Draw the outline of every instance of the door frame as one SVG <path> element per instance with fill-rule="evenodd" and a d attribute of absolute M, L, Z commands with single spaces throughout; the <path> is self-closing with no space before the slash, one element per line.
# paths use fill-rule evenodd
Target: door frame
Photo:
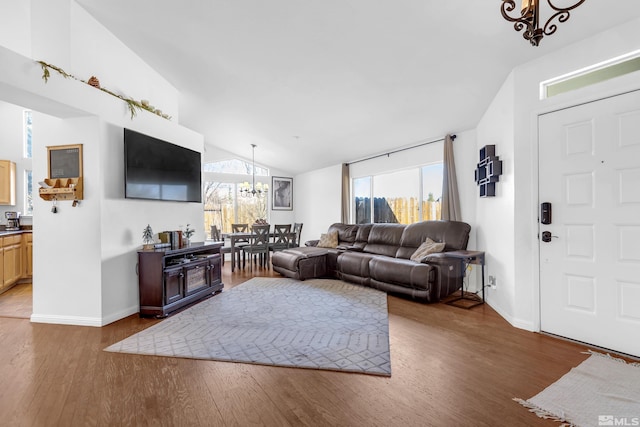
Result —
<path fill-rule="evenodd" d="M 532 321 L 535 333 L 541 331 L 540 270 L 540 237 L 539 211 L 541 202 L 539 181 L 540 173 L 540 155 L 539 122 L 540 116 L 590 103 L 636 91 L 640 91 L 640 70 L 620 77 L 552 97 L 540 101 L 539 107 L 532 112 L 530 118 L 530 140 L 534 145 L 531 158 L 532 182 L 531 202 L 534 210 L 531 214 L 532 221 L 530 230 L 532 238 L 532 261 L 531 270 L 533 274 L 532 305 L 533 316 Z"/>

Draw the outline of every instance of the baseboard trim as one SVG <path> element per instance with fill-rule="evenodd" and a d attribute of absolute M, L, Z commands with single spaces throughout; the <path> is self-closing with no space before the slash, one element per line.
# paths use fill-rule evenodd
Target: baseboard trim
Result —
<path fill-rule="evenodd" d="M 101 319 L 89 317 L 71 316 L 47 315 L 32 314 L 29 320 L 33 323 L 59 324 L 64 325 L 84 326 L 99 327 L 103 326 Z"/>
<path fill-rule="evenodd" d="M 30 321 L 34 323 L 57 324 L 79 326 L 102 327 L 131 315 L 139 312 L 139 306 L 136 305 L 109 315 L 103 318 L 72 316 L 49 315 L 31 314 Z"/>
<path fill-rule="evenodd" d="M 502 317 L 510 324 L 515 327 L 520 329 L 527 330 L 533 332 L 537 331 L 533 323 L 529 321 L 525 321 L 521 319 L 515 318 L 502 310 L 499 306 L 492 304 L 490 300 L 485 302 L 490 306 Z"/>
<path fill-rule="evenodd" d="M 111 314 L 103 317 L 101 326 L 105 326 L 134 314 L 139 313 L 139 305 L 135 305 L 128 308 Z"/>

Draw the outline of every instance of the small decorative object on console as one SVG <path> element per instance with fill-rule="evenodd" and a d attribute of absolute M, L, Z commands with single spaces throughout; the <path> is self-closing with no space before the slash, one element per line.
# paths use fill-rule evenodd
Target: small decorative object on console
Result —
<path fill-rule="evenodd" d="M 190 224 L 187 224 L 187 225 L 183 233 L 183 235 L 185 239 L 184 244 L 185 246 L 189 246 L 191 237 L 195 231 L 194 229 L 190 229 Z"/>
<path fill-rule="evenodd" d="M 154 242 L 155 244 L 154 234 L 149 224 L 148 224 L 143 231 L 143 250 L 147 250 L 154 249 Z"/>

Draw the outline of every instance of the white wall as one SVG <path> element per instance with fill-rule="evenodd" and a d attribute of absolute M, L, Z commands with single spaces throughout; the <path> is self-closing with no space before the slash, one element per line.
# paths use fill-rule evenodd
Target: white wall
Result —
<path fill-rule="evenodd" d="M 477 128 L 478 147 L 491 143 L 496 143 L 497 154 L 501 156 L 505 175 L 498 186 L 498 197 L 488 202 L 478 202 L 479 246 L 489 253 L 488 270 L 499 278 L 496 291 L 489 291 L 489 303 L 513 325 L 536 331 L 539 327 L 538 274 L 538 229 L 537 225 L 538 203 L 537 191 L 538 161 L 543 165 L 540 172 L 544 173 L 544 159 L 537 159 L 537 116 L 542 113 L 574 105 L 640 87 L 640 73 L 635 73 L 564 94 L 545 100 L 539 100 L 539 82 L 547 80 L 640 49 L 640 20 L 635 20 L 587 39 L 517 68 L 509 76 Z"/>
<path fill-rule="evenodd" d="M 0 0 L 0 44 L 16 52 L 26 56 L 31 56 L 31 2 L 24 0 L 20 1 L 10 0 Z"/>
<path fill-rule="evenodd" d="M 301 236 L 301 243 L 313 239 L 318 239 L 321 233 L 325 233 L 332 223 L 341 222 L 341 183 L 342 165 L 337 165 L 294 176 L 294 202 L 295 220 L 304 224 Z"/>
<path fill-rule="evenodd" d="M 38 123 L 33 132 L 34 148 L 33 167 L 34 181 L 40 181 L 47 176 L 47 146 L 73 144 L 83 144 L 84 198 L 78 207 L 72 209 L 70 201 L 58 201 L 58 214 L 51 213 L 52 203 L 38 197 L 34 198 L 33 268 L 33 309 L 32 320 L 38 322 L 82 324 L 99 324 L 101 317 L 101 293 L 102 285 L 100 279 L 101 266 L 100 259 L 102 234 L 100 224 L 100 173 L 99 160 L 100 156 L 98 118 L 92 117 L 65 120 L 34 112 L 34 122 Z"/>
<path fill-rule="evenodd" d="M 514 220 L 513 216 L 515 200 L 514 153 L 514 77 L 511 72 L 477 127 L 477 142 L 476 151 L 487 145 L 495 145 L 496 153 L 502 162 L 502 174 L 496 186 L 496 197 L 480 198 L 476 193 L 476 218 L 477 248 L 485 251 L 486 275 L 496 276 L 498 285 L 496 291 L 487 288 L 487 301 L 504 317 L 514 324 L 515 277 L 514 262 Z"/>
<path fill-rule="evenodd" d="M 124 161 L 123 122 L 117 124 L 102 122 L 99 124 L 100 146 L 100 161 L 98 166 L 101 171 L 99 181 L 101 197 L 100 214 L 100 221 L 97 225 L 101 230 L 101 275 L 95 279 L 102 284 L 102 302 L 101 313 L 102 325 L 114 321 L 138 311 L 138 282 L 136 272 L 137 252 L 142 244 L 142 232 L 146 225 L 150 225 L 157 237 L 157 233 L 166 230 L 183 230 L 189 223 L 195 231 L 192 241 L 197 242 L 204 241 L 205 235 L 203 228 L 204 216 L 202 203 L 189 203 L 124 199 Z M 146 118 L 141 117 L 133 121 L 124 121 L 125 126 L 137 131 L 199 152 L 203 151 L 203 137 L 199 134 L 156 117 L 151 116 Z"/>

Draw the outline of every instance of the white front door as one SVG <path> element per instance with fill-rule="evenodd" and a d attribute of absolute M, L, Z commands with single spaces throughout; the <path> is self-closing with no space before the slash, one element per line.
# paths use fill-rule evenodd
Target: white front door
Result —
<path fill-rule="evenodd" d="M 640 90 L 542 115 L 539 119 L 539 201 L 551 203 L 551 225 L 540 224 L 540 288 L 541 330 L 547 332 L 640 357 Z M 543 242 L 544 231 L 551 234 L 550 242 Z"/>

